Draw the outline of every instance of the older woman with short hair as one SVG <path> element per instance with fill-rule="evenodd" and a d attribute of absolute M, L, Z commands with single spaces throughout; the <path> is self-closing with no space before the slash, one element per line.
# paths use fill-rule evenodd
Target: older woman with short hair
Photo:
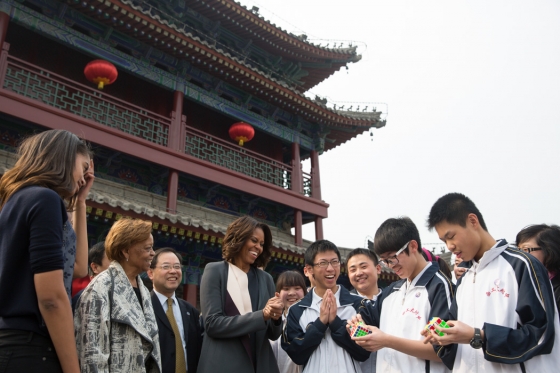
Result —
<path fill-rule="evenodd" d="M 84 291 L 78 302 L 74 319 L 78 352 L 82 372 L 136 372 L 157 373 L 161 372 L 161 364 L 157 324 L 149 292 L 140 278 L 140 274 L 148 270 L 154 255 L 151 222 L 125 218 L 114 223 L 105 240 L 106 254 L 112 262 L 108 269 L 97 276 Z"/>
<path fill-rule="evenodd" d="M 203 343 L 198 369 L 198 373 L 278 373 L 278 367 L 268 339 L 275 340 L 281 335 L 281 319 L 283 305 L 279 297 L 275 297 L 275 287 L 271 276 L 258 267 L 265 268 L 271 256 L 272 237 L 269 227 L 249 217 L 241 217 L 230 224 L 223 241 L 222 251 L 224 262 L 206 264 L 201 282 L 201 308 L 206 332 Z"/>

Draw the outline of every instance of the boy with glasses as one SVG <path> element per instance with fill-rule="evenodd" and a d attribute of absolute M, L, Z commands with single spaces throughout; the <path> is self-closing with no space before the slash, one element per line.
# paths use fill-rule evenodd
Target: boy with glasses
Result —
<path fill-rule="evenodd" d="M 459 280 L 456 297 L 451 306 L 451 320 L 447 320 L 449 328 L 443 330 L 444 336 L 425 332 L 426 341 L 434 344 L 439 355 L 449 368 L 457 373 L 477 371 L 492 372 L 558 372 L 560 365 L 560 327 L 552 289 L 547 270 L 535 257 L 509 245 L 505 240 L 495 240 L 488 231 L 481 213 L 472 201 L 463 194 L 451 193 L 442 197 L 432 206 L 428 220 L 428 227 L 437 231 L 439 237 L 456 256 L 462 259 L 467 270 Z"/>
<path fill-rule="evenodd" d="M 308 273 L 314 279 L 315 287 L 299 302 L 291 306 L 288 312 L 286 326 L 283 332 L 282 341 L 282 347 L 296 364 L 305 366 L 303 372 L 329 373 L 350 372 L 361 372 L 360 368 L 356 361 L 364 361 L 369 358 L 370 353 L 357 345 L 351 338 L 345 329 L 346 321 L 356 315 L 356 310 L 360 307 L 362 298 L 351 294 L 343 287 L 335 284 L 340 274 L 340 254 L 336 246 L 331 241 L 321 240 L 315 242 L 307 249 L 304 257 Z"/>
<path fill-rule="evenodd" d="M 374 242 L 374 251 L 380 258 L 380 263 L 394 271 L 402 279 L 386 287 L 375 303 L 368 302 L 360 311 L 360 315 L 373 334 L 353 339 L 361 346 L 370 351 L 378 351 L 376 368 L 378 372 L 447 372 L 446 368 L 431 346 L 424 344 L 420 332 L 434 316 L 446 321 L 449 316 L 449 309 L 454 293 L 453 283 L 439 270 L 438 262 L 427 262 L 422 255 L 419 233 L 413 222 L 407 217 L 385 220 L 376 232 Z M 352 322 L 359 320 L 359 315 Z"/>

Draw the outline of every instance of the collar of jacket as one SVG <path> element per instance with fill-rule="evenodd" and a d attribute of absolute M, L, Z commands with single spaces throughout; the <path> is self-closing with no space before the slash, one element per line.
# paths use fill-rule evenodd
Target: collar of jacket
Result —
<path fill-rule="evenodd" d="M 480 271 L 490 263 L 502 253 L 506 248 L 511 247 L 505 239 L 499 239 L 496 243 L 491 249 L 484 253 L 481 259 L 476 265 L 473 259 L 466 263 L 462 262 L 460 266 L 471 269 L 471 267 L 475 266 L 476 271 Z"/>
<path fill-rule="evenodd" d="M 150 294 L 144 285 L 140 276 L 136 277 L 142 300 L 142 306 L 141 306 L 130 282 L 123 268 L 117 261 L 113 261 L 107 270 L 109 285 L 108 293 L 112 291 L 112 301 L 110 306 L 111 312 L 111 321 L 125 324 L 130 326 L 144 338 L 151 343 L 158 329 L 155 323 L 155 318 L 151 316 L 149 311 L 152 307 Z M 112 286 L 110 278 L 114 281 Z"/>
<path fill-rule="evenodd" d="M 418 280 L 414 286 L 415 287 L 425 287 L 428 283 L 439 270 L 440 268 L 437 262 L 430 262 L 431 264 L 421 276 Z M 406 283 L 407 279 L 401 279 L 395 284 L 394 289 L 397 290 L 399 289 Z"/>
<path fill-rule="evenodd" d="M 345 306 L 352 305 L 357 301 L 363 299 L 357 295 L 351 294 L 345 287 L 341 285 L 336 285 L 339 286 L 339 291 L 340 292 L 339 297 L 340 306 Z M 301 307 L 307 308 L 311 306 L 313 297 L 313 293 L 315 289 L 314 287 L 308 294 L 297 303 Z"/>

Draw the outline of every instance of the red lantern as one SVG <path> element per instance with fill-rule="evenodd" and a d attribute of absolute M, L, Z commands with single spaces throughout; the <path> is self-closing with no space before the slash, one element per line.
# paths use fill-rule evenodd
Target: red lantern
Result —
<path fill-rule="evenodd" d="M 250 141 L 254 136 L 254 130 L 252 126 L 243 122 L 239 122 L 232 125 L 229 130 L 229 134 L 231 138 L 237 142 L 241 147 L 246 142 Z"/>
<path fill-rule="evenodd" d="M 98 89 L 103 89 L 104 85 L 112 84 L 118 77 L 118 73 L 116 67 L 111 63 L 107 61 L 103 60 L 95 60 L 88 63 L 84 69 L 84 73 L 87 79 L 92 82 L 98 84 Z"/>

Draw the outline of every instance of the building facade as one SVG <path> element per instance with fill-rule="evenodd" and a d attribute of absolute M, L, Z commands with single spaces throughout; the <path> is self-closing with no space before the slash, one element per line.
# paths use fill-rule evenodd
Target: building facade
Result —
<path fill-rule="evenodd" d="M 274 255 L 267 269 L 273 276 L 285 270 L 303 267 L 303 252 L 307 244 L 302 238 L 302 224 L 315 224 L 315 239 L 323 238 L 322 220 L 328 217 L 328 205 L 321 197 L 319 155 L 370 129 L 386 125 L 375 109 L 356 111 L 338 109 L 323 99 L 307 97 L 304 93 L 348 64 L 360 61 L 355 47 L 343 48 L 320 47 L 271 23 L 235 1 L 225 0 L 68 0 L 0 0 L 0 174 L 13 165 L 18 141 L 30 134 L 49 129 L 67 129 L 93 144 L 96 180 L 88 200 L 88 235 L 91 244 L 103 239 L 114 220 L 129 216 L 153 221 L 155 247 L 172 246 L 184 256 L 184 298 L 197 305 L 199 279 L 206 263 L 221 259 L 221 240 L 229 223 L 238 216 L 249 215 L 272 226 Z M 118 79 L 101 90 L 84 76 L 84 67 L 96 58 L 110 62 L 118 69 Z M 229 136 L 229 129 L 236 122 L 246 122 L 255 130 L 254 138 L 241 146 Z M 310 159 L 311 168 L 305 173 L 302 168 L 302 160 Z"/>

